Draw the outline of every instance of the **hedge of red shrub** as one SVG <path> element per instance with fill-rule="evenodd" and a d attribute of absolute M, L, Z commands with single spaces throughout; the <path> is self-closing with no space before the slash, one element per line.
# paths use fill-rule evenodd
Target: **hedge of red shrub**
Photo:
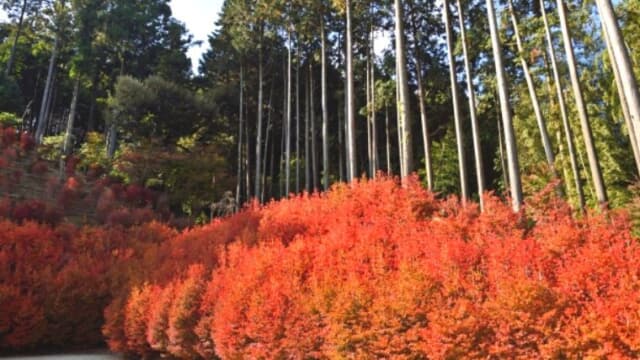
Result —
<path fill-rule="evenodd" d="M 129 228 L 119 227 L 108 228 L 88 227 L 79 228 L 69 224 L 61 224 L 55 227 L 28 221 L 18 223 L 0 220 L 0 353 L 38 348 L 67 348 L 96 346 L 104 342 L 101 332 L 103 324 L 103 310 L 115 296 L 131 288 L 130 283 L 145 275 L 138 266 L 149 251 L 175 235 L 174 231 L 156 222 Z"/>
<path fill-rule="evenodd" d="M 473 203 L 461 208 L 455 199 L 437 200 L 413 181 L 401 187 L 392 178 L 335 187 L 328 194 L 296 197 L 256 208 L 228 220 L 182 234 L 166 243 L 179 260 L 136 284 L 125 297 L 109 305 L 105 333 L 114 350 L 145 357 L 170 356 L 185 358 L 506 358 L 636 358 L 640 356 L 640 246 L 631 236 L 629 221 L 623 213 L 610 212 L 575 218 L 566 204 L 554 198 L 552 190 L 531 201 L 523 213 L 515 214 L 499 198 L 486 197 L 487 211 L 481 214 Z M 209 262 L 203 265 L 199 254 L 205 247 Z M 165 262 L 158 254 L 158 264 Z"/>
<path fill-rule="evenodd" d="M 326 194 L 299 196 L 258 207 L 254 205 L 234 216 L 180 232 L 155 222 L 140 225 L 80 228 L 62 223 L 54 227 L 28 221 L 0 223 L 0 351 L 46 347 L 100 344 L 102 335 L 113 351 L 146 358 L 437 358 L 640 358 L 640 243 L 631 235 L 629 218 L 620 212 L 591 213 L 577 218 L 552 190 L 530 199 L 525 209 L 517 215 L 497 197 L 486 196 L 486 211 L 481 214 L 475 204 L 460 206 L 456 199 L 438 200 L 413 180 L 401 186 L 391 178 L 337 186 Z"/>

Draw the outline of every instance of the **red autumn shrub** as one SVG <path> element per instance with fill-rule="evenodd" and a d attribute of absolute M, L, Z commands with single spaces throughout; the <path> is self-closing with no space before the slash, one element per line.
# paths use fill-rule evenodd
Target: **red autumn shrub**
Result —
<path fill-rule="evenodd" d="M 515 214 L 498 199 L 487 197 L 487 212 L 480 214 L 475 206 L 462 208 L 452 201 L 437 202 L 412 184 L 401 186 L 385 180 L 334 189 L 333 193 L 313 198 L 300 197 L 265 207 L 259 237 L 274 239 L 255 248 L 234 247 L 225 255 L 228 260 L 214 274 L 204 298 L 203 319 L 197 327 L 200 339 L 214 338 L 216 353 L 223 358 L 323 357 L 334 358 L 391 358 L 403 355 L 420 358 L 501 357 L 550 358 L 614 357 L 634 358 L 640 355 L 638 305 L 640 286 L 639 245 L 630 236 L 628 220 L 614 213 L 574 220 L 565 204 L 555 201 L 540 203 L 529 213 Z"/>
<path fill-rule="evenodd" d="M 168 353 L 169 337 L 168 338 L 169 321 L 169 315 L 175 295 L 175 283 L 170 283 L 159 291 L 156 297 L 152 299 L 150 307 L 149 320 L 147 326 L 147 341 L 152 349 L 160 353 Z"/>
<path fill-rule="evenodd" d="M 66 159 L 65 166 L 65 174 L 68 176 L 74 176 L 79 163 L 80 163 L 81 159 L 75 156 L 71 155 Z"/>
<path fill-rule="evenodd" d="M 167 349 L 170 354 L 178 358 L 185 359 L 193 359 L 198 357 L 195 347 L 197 341 L 197 337 L 195 333 L 195 327 L 198 323 L 200 314 L 199 312 L 201 299 L 204 292 L 206 280 L 205 275 L 205 268 L 201 265 L 190 265 L 185 279 L 177 284 L 175 288 L 175 294 L 169 312 L 169 326 L 167 331 L 168 339 Z"/>
<path fill-rule="evenodd" d="M 20 148 L 24 151 L 29 151 L 33 150 L 36 144 L 35 140 L 32 135 L 26 132 L 22 132 L 20 135 Z"/>
<path fill-rule="evenodd" d="M 5 128 L 1 128 L 0 131 L 0 144 L 3 148 L 7 148 L 14 144 L 16 142 L 17 138 L 17 133 L 14 127 L 7 127 Z"/>
<path fill-rule="evenodd" d="M 154 297 L 158 294 L 158 289 L 148 284 L 142 286 L 134 288 L 129 296 L 125 309 L 124 316 L 124 333 L 126 340 L 126 346 L 127 352 L 139 355 L 143 357 L 147 357 L 153 352 L 147 340 L 147 326 L 149 319 L 151 307 L 150 306 Z"/>
<path fill-rule="evenodd" d="M 55 208 L 39 200 L 25 200 L 16 203 L 13 207 L 11 215 L 11 219 L 18 222 L 30 221 L 34 221 L 51 224 L 57 224 L 60 219 L 60 214 Z"/>
<path fill-rule="evenodd" d="M 20 288 L 0 283 L 0 325 L 0 350 L 8 350 L 23 349 L 31 347 L 39 341 L 44 333 L 43 325 L 45 324 L 44 311 L 32 294 L 24 294 Z"/>
<path fill-rule="evenodd" d="M 104 318 L 105 320 L 101 330 L 108 346 L 111 351 L 119 353 L 124 353 L 128 350 L 127 343 L 127 339 L 125 335 L 125 313 L 124 308 L 126 305 L 127 295 L 122 295 L 114 298 L 104 310 Z"/>
<path fill-rule="evenodd" d="M 31 166 L 30 170 L 33 174 L 38 175 L 42 175 L 49 171 L 49 166 L 45 161 L 39 160 L 38 160 Z"/>
<path fill-rule="evenodd" d="M 94 341 L 100 327 L 111 350 L 142 357 L 235 358 L 640 358 L 640 243 L 631 236 L 628 216 L 611 211 L 574 218 L 569 207 L 550 191 L 534 196 L 522 212 L 516 214 L 497 197 L 485 196 L 486 211 L 481 213 L 475 204 L 460 205 L 456 199 L 437 200 L 413 179 L 400 186 L 394 179 L 384 179 L 336 186 L 326 194 L 296 197 L 261 207 L 255 205 L 234 216 L 180 232 L 154 222 L 140 225 L 78 228 L 62 224 L 53 227 L 30 223 L 0 222 L 0 345 L 24 348 L 36 344 L 57 345 L 66 337 L 73 343 Z M 1 310 L 5 306 L 21 314 L 20 321 L 38 337 L 32 338 Z M 8 325 L 17 332 L 10 345 L 3 344 Z"/>

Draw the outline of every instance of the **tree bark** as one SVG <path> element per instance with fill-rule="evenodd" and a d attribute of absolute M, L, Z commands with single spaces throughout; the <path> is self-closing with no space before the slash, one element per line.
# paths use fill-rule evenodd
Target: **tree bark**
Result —
<path fill-rule="evenodd" d="M 483 195 L 485 191 L 485 185 L 484 168 L 481 143 L 480 140 L 480 131 L 478 121 L 476 114 L 476 102 L 471 66 L 467 46 L 466 31 L 463 16 L 463 9 L 460 0 L 457 0 L 458 14 L 458 20 L 460 29 L 461 41 L 464 63 L 467 85 L 470 118 L 471 122 L 473 144 L 474 148 L 474 155 L 477 181 L 479 200 L 481 211 L 484 211 L 484 202 Z"/>
<path fill-rule="evenodd" d="M 305 113 L 304 136 L 304 144 L 305 148 L 304 152 L 305 154 L 304 158 L 305 176 L 305 190 L 310 193 L 311 189 L 311 170 L 312 172 L 310 157 L 311 150 L 310 147 L 310 139 L 309 135 L 310 129 L 310 107 L 311 93 L 310 89 L 311 67 L 309 63 L 309 65 L 305 90 Z"/>
<path fill-rule="evenodd" d="M 366 104 L 365 111 L 366 109 L 366 117 L 367 139 L 367 153 L 368 165 L 367 172 L 370 178 L 373 178 L 372 149 L 371 115 L 371 73 L 370 69 L 371 65 L 371 58 L 369 49 L 367 49 L 366 54 L 365 80 Z"/>
<path fill-rule="evenodd" d="M 636 166 L 636 171 L 640 174 L 640 153 L 638 148 L 638 144 L 636 140 L 636 129 L 633 124 L 629 108 L 629 106 L 624 93 L 624 86 L 613 51 L 607 31 L 603 24 L 602 28 L 604 40 L 606 44 L 617 89 L 624 120 L 629 133 L 630 141 Z"/>
<path fill-rule="evenodd" d="M 371 106 L 372 110 L 371 115 L 371 121 L 372 143 L 371 145 L 372 149 L 372 169 L 373 177 L 374 179 L 379 168 L 378 152 L 377 139 L 377 131 L 376 108 L 375 83 L 375 61 L 376 57 L 375 52 L 375 35 L 374 30 L 372 25 L 371 32 L 371 45 L 370 49 L 371 55 L 371 67 L 370 69 L 371 73 L 370 77 L 371 81 Z"/>
<path fill-rule="evenodd" d="M 390 139 L 389 118 L 389 111 L 388 106 L 389 105 L 385 106 L 385 123 L 386 145 L 386 157 L 387 175 L 391 175 L 392 173 L 391 156 L 391 143 Z"/>
<path fill-rule="evenodd" d="M 261 185 L 260 202 L 264 203 L 266 188 L 267 159 L 269 151 L 270 136 L 272 129 L 272 117 L 273 113 L 272 108 L 274 81 L 271 81 L 271 83 L 267 108 L 267 122 L 265 134 L 265 138 L 263 150 L 263 156 L 262 160 L 264 172 L 262 170 Z M 271 165 L 269 175 L 273 178 L 273 165 Z M 273 164 L 273 153 L 271 155 L 271 164 Z M 273 152 L 273 145 L 271 145 L 272 151 Z"/>
<path fill-rule="evenodd" d="M 318 168 L 317 149 L 316 142 L 315 119 L 315 110 L 314 93 L 313 68 L 310 62 L 310 129 L 310 134 L 312 170 L 312 179 L 313 191 L 317 191 L 319 189 L 318 184 Z"/>
<path fill-rule="evenodd" d="M 452 100 L 453 102 L 454 117 L 458 157 L 459 173 L 460 179 L 461 197 L 463 204 L 469 199 L 466 165 L 466 157 L 464 143 L 464 137 L 460 110 L 459 97 L 457 85 L 457 76 L 455 60 L 453 52 L 454 48 L 453 37 L 451 26 L 451 18 L 448 0 L 444 1 L 444 20 L 446 31 L 448 55 Z"/>
<path fill-rule="evenodd" d="M 297 36 L 296 41 L 296 90 L 295 88 L 296 96 L 295 102 L 296 106 L 296 123 L 295 146 L 295 152 L 296 150 L 295 159 L 295 173 L 296 177 L 295 182 L 295 192 L 298 193 L 300 192 L 300 129 L 300 56 L 299 39 Z"/>
<path fill-rule="evenodd" d="M 410 175 L 413 169 L 412 138 L 412 122 L 410 110 L 408 80 L 406 64 L 406 57 L 404 33 L 404 12 L 401 0 L 395 0 L 395 40 L 396 60 L 398 75 L 398 83 L 399 99 L 398 103 L 399 109 L 399 124 L 401 124 L 401 130 L 402 144 L 401 148 L 403 165 L 401 174 L 401 178 L 404 179 Z"/>
<path fill-rule="evenodd" d="M 502 119 L 505 138 L 506 151 L 509 173 L 510 194 L 512 202 L 512 207 L 515 212 L 519 211 L 522 205 L 523 201 L 518 155 L 509 102 L 509 97 L 507 80 L 503 64 L 502 52 L 496 20 L 493 0 L 486 0 L 489 24 L 491 36 L 493 54 L 497 80 L 497 85 L 500 102 L 501 115 Z"/>
<path fill-rule="evenodd" d="M 561 114 L 566 141 L 576 189 L 580 210 L 583 211 L 585 207 L 585 201 L 582 182 L 580 176 L 577 158 L 575 149 L 573 132 L 570 125 L 561 81 L 557 64 L 554 46 L 546 11 L 544 4 L 544 0 L 540 0 L 541 10 L 545 28 L 546 39 L 548 46 L 549 56 L 551 63 L 558 101 Z"/>
<path fill-rule="evenodd" d="M 263 68 L 262 29 L 258 46 L 258 98 L 257 117 L 256 154 L 256 161 L 255 186 L 254 195 L 260 200 L 262 180 L 261 176 L 262 144 L 262 128 L 263 106 Z"/>
<path fill-rule="evenodd" d="M 425 93 L 422 74 L 422 62 L 418 54 L 416 54 L 416 72 L 418 87 L 418 99 L 421 123 L 422 131 L 423 148 L 425 159 L 425 174 L 427 182 L 427 186 L 430 191 L 433 191 L 433 171 L 430 140 L 425 100 Z M 419 36 L 414 26 L 414 36 Z"/>
<path fill-rule="evenodd" d="M 323 18 L 320 22 L 321 40 L 321 91 L 322 113 L 322 141 L 323 163 L 323 188 L 327 191 L 329 188 L 329 155 L 328 132 L 328 117 L 327 94 L 327 76 L 326 43 L 326 36 Z"/>
<path fill-rule="evenodd" d="M 10 55 L 6 65 L 5 71 L 5 75 L 8 76 L 10 75 L 12 69 L 18 42 L 22 32 L 23 28 L 23 23 L 24 17 L 28 3 L 28 0 L 23 0 L 23 4 L 22 6 L 15 37 L 10 51 Z"/>
<path fill-rule="evenodd" d="M 243 146 L 242 148 L 243 136 L 243 121 L 244 123 L 243 115 L 243 111 L 244 107 L 243 103 L 244 99 L 244 69 L 242 63 L 240 66 L 240 81 L 239 104 L 239 110 L 238 119 L 239 123 L 238 132 L 237 160 L 237 173 L 236 196 L 235 200 L 236 202 L 236 211 L 238 211 L 240 207 L 242 199 L 241 200 L 242 180 L 242 168 L 243 164 L 242 160 Z"/>
<path fill-rule="evenodd" d="M 597 200 L 601 206 L 606 206 L 607 200 L 607 194 L 597 153 L 595 147 L 588 117 L 587 109 L 585 104 L 577 70 L 572 44 L 571 36 L 567 21 L 563 0 L 557 0 L 557 4 L 565 51 L 574 95 L 579 116 L 589 164 L 596 194 Z"/>
<path fill-rule="evenodd" d="M 512 0 L 508 1 L 509 10 L 518 52 L 520 62 L 528 88 L 529 94 L 539 130 L 547 162 L 552 172 L 553 176 L 557 178 L 557 174 L 555 168 L 555 158 L 552 147 L 545 120 L 540 107 L 533 79 L 531 76 L 529 66 L 524 56 L 524 49 L 518 28 L 517 18 L 513 6 Z"/>
<path fill-rule="evenodd" d="M 352 22 L 351 5 L 351 0 L 345 0 L 346 4 L 346 66 L 347 88 L 347 117 L 346 121 L 347 125 L 346 143 L 347 147 L 347 179 L 349 183 L 358 177 L 357 172 L 356 143 L 355 102 L 354 85 L 353 62 Z"/>
<path fill-rule="evenodd" d="M 38 125 L 36 130 L 35 139 L 38 144 L 41 144 L 42 142 L 46 127 L 46 116 L 48 111 L 47 104 L 48 100 L 51 95 L 54 71 L 56 64 L 60 39 L 60 35 L 56 33 L 54 44 L 50 58 L 49 63 L 47 77 L 43 94 L 39 116 Z"/>
<path fill-rule="evenodd" d="M 79 77 L 75 79 L 73 92 L 69 115 L 68 117 L 65 134 L 63 145 L 63 155 L 66 156 L 70 154 L 72 144 L 72 140 L 74 124 L 76 113 L 79 91 L 80 82 Z"/>
<path fill-rule="evenodd" d="M 631 118 L 631 126 L 628 128 L 634 133 L 636 146 L 640 148 L 640 93 L 638 89 L 638 85 L 630 58 L 628 50 L 625 44 L 610 0 L 597 0 L 596 2 L 603 26 L 606 31 L 604 37 L 608 40 L 612 61 L 615 65 L 614 69 L 617 69 L 620 80 L 618 87 L 622 87 L 622 92 L 625 98 L 621 98 L 621 103 L 626 103 L 628 107 L 628 111 Z"/>
<path fill-rule="evenodd" d="M 291 139 L 291 97 L 292 83 L 291 79 L 292 71 L 292 49 L 291 32 L 289 29 L 288 34 L 288 45 L 289 43 L 288 52 L 287 79 L 287 90 L 286 123 L 286 130 L 285 161 L 285 196 L 289 196 L 290 190 L 290 161 Z"/>

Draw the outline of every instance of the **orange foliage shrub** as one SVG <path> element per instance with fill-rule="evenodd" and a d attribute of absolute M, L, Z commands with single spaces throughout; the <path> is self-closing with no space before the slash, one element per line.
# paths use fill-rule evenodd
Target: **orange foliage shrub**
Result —
<path fill-rule="evenodd" d="M 192 265 L 189 268 L 185 279 L 177 284 L 175 288 L 175 294 L 169 311 L 168 344 L 167 349 L 169 353 L 178 358 L 185 359 L 193 359 L 198 357 L 195 348 L 197 341 L 197 337 L 195 333 L 195 327 L 199 319 L 200 302 L 204 291 L 206 281 L 205 274 L 205 268 L 201 265 Z"/>
<path fill-rule="evenodd" d="M 144 357 L 151 355 L 152 350 L 147 341 L 147 326 L 150 315 L 150 305 L 154 297 L 158 294 L 158 289 L 147 284 L 140 287 L 134 288 L 129 297 L 125 308 L 124 321 L 124 335 L 126 339 L 126 346 L 127 350 Z"/>
<path fill-rule="evenodd" d="M 264 241 L 255 248 L 234 245 L 226 253 L 227 260 L 213 275 L 202 306 L 207 312 L 197 331 L 207 328 L 221 358 L 325 357 L 330 358 L 489 358 L 493 357 L 558 358 L 608 357 L 633 358 L 639 357 L 640 249 L 636 240 L 631 238 L 627 218 L 616 213 L 592 214 L 580 219 L 573 218 L 567 206 L 555 200 L 537 203 L 523 213 L 515 214 L 498 199 L 487 197 L 487 211 L 481 215 L 473 204 L 462 209 L 454 200 L 438 201 L 421 190 L 415 182 L 401 187 L 389 179 L 336 188 L 327 195 L 295 198 L 265 207 L 258 237 Z"/>
<path fill-rule="evenodd" d="M 18 329 L 16 321 L 0 312 L 0 347 L 24 347 L 42 340 L 54 331 L 76 340 L 85 338 L 79 332 L 95 334 L 98 323 L 112 350 L 141 357 L 228 358 L 632 358 L 640 357 L 640 242 L 631 236 L 628 216 L 613 211 L 574 218 L 569 207 L 548 190 L 531 199 L 523 211 L 517 214 L 495 196 L 485 196 L 486 211 L 481 214 L 475 204 L 460 205 L 456 199 L 438 200 L 413 179 L 402 185 L 389 178 L 336 186 L 326 194 L 296 197 L 259 207 L 255 205 L 234 216 L 179 233 L 157 223 L 126 227 L 100 228 L 48 227 L 27 222 L 21 225 L 0 221 L 0 304 L 19 313 L 26 330 Z M 104 324 L 94 318 L 106 303 Z M 126 190 L 114 189 L 114 198 Z M 37 289 L 27 293 L 15 289 Z"/>
<path fill-rule="evenodd" d="M 160 353 L 167 353 L 167 349 L 169 342 L 168 332 L 169 324 L 169 314 L 175 294 L 175 283 L 170 283 L 158 292 L 156 297 L 152 301 L 150 307 L 149 320 L 147 326 L 147 341 L 151 347 L 151 348 Z"/>

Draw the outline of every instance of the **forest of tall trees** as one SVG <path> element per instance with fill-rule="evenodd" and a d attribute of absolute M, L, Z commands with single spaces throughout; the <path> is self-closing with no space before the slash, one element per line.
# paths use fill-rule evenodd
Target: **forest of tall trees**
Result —
<path fill-rule="evenodd" d="M 551 181 L 576 209 L 608 204 L 615 207 L 629 201 L 638 172 L 640 132 L 640 99 L 636 80 L 638 9 L 638 1 L 470 1 L 315 1 L 226 0 L 196 75 L 185 52 L 195 44 L 184 25 L 173 17 L 167 0 L 7 0 L 2 3 L 9 20 L 1 24 L 0 60 L 5 64 L 0 86 L 2 121 L 33 133 L 38 143 L 58 144 L 60 159 L 91 150 L 109 170 L 124 152 L 215 152 L 226 161 L 201 167 L 216 184 L 198 190 L 202 205 L 193 198 L 176 200 L 175 208 L 196 211 L 232 190 L 239 205 L 253 198 L 263 201 L 305 191 L 326 189 L 335 182 L 375 176 L 379 170 L 404 177 L 416 171 L 430 190 L 478 201 L 485 190 L 510 196 L 516 210 L 526 198 Z M 173 191 L 162 165 L 135 181 Z M 100 142 L 87 145 L 88 133 L 100 133 Z"/>

